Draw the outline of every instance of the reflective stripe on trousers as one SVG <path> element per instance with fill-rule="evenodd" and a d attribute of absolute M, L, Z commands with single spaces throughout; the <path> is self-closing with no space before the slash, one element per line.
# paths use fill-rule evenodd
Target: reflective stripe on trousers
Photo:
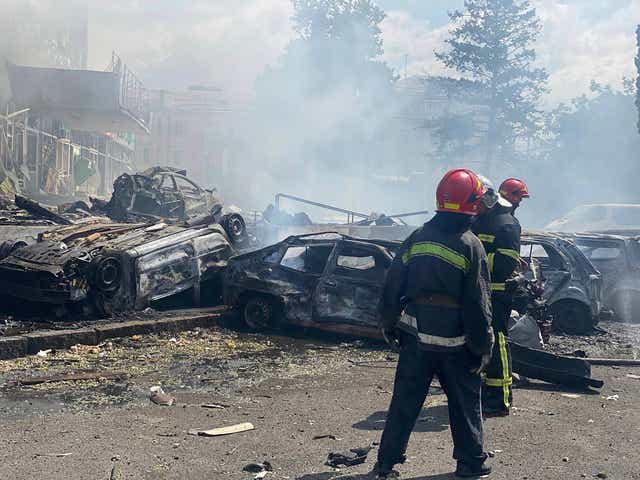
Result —
<path fill-rule="evenodd" d="M 466 343 L 466 339 L 464 336 L 452 337 L 445 337 L 427 334 L 419 332 L 416 318 L 403 311 L 400 322 L 414 329 L 420 342 L 427 345 L 431 345 L 443 347 L 458 347 L 462 346 Z"/>
<path fill-rule="evenodd" d="M 486 386 L 501 388 L 503 388 L 504 404 L 507 408 L 510 406 L 509 395 L 509 388 L 512 384 L 512 378 L 509 373 L 509 361 L 506 346 L 506 341 L 504 333 L 498 331 L 498 343 L 497 347 L 499 348 L 500 358 L 502 369 L 503 378 L 491 378 L 485 377 L 484 382 Z"/>

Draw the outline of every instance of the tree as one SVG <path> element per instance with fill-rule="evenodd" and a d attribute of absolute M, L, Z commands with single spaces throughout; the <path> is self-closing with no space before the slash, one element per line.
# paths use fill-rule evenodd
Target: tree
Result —
<path fill-rule="evenodd" d="M 379 57 L 384 52 L 380 24 L 386 16 L 371 0 L 292 0 L 294 8 L 292 20 L 295 35 L 277 64 L 268 67 L 258 80 L 256 86 L 256 102 L 267 147 L 262 150 L 271 154 L 270 165 L 284 171 L 295 173 L 300 178 L 300 162 L 304 160 L 306 172 L 311 176 L 313 168 L 324 174 L 334 167 L 344 172 L 351 167 L 363 170 L 377 153 L 375 147 L 387 103 L 391 96 L 394 77 L 392 70 Z"/>
<path fill-rule="evenodd" d="M 636 36 L 637 46 L 638 50 L 635 59 L 635 64 L 638 74 L 635 84 L 636 96 L 635 104 L 637 108 L 638 112 L 638 121 L 637 125 L 639 134 L 640 132 L 640 25 L 638 25 L 636 32 Z"/>
<path fill-rule="evenodd" d="M 532 46 L 541 30 L 541 23 L 529 0 L 465 0 L 465 11 L 455 11 L 449 14 L 452 25 L 449 37 L 446 41 L 450 49 L 436 53 L 437 58 L 464 78 L 474 81 L 482 87 L 484 92 L 487 120 L 486 130 L 483 134 L 485 141 L 485 157 L 487 172 L 491 171 L 495 160 L 503 160 L 512 152 L 517 137 L 525 135 L 533 136 L 540 126 L 540 113 L 537 107 L 540 97 L 546 91 L 545 84 L 548 77 L 545 69 L 535 66 L 536 53 Z"/>
<path fill-rule="evenodd" d="M 537 162 L 529 162 L 523 169 L 523 174 L 536 199 L 523 212 L 525 222 L 539 227 L 579 205 L 589 203 L 639 203 L 640 199 L 636 185 L 637 171 L 637 153 L 640 149 L 640 136 L 635 134 L 636 109 L 634 105 L 635 93 L 628 90 L 618 90 L 592 81 L 590 96 L 583 95 L 574 99 L 567 105 L 560 105 L 549 114 L 550 124 L 548 130 L 553 134 L 545 148 L 546 155 Z"/>

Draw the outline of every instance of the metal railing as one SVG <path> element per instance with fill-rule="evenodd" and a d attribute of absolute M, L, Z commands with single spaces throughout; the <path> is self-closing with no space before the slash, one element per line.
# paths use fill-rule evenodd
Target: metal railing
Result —
<path fill-rule="evenodd" d="M 371 215 L 351 210 L 345 209 L 331 205 L 313 201 L 292 195 L 281 193 L 275 195 L 275 208 L 280 211 L 280 201 L 282 198 L 313 206 L 340 213 L 347 214 L 347 224 L 355 223 L 355 218 L 368 219 L 372 216 Z M 420 211 L 386 215 L 388 217 L 400 220 L 403 223 L 402 219 L 407 217 L 414 216 L 425 215 L 430 212 L 426 211 Z"/>

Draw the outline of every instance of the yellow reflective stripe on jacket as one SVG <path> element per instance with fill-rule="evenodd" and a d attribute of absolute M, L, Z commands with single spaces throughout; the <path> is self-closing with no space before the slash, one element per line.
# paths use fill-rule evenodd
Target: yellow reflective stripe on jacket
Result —
<path fill-rule="evenodd" d="M 506 284 L 504 283 L 491 283 L 491 285 L 490 286 L 492 291 L 505 291 L 506 289 Z"/>
<path fill-rule="evenodd" d="M 490 273 L 493 273 L 495 253 L 489 253 L 488 256 L 488 264 Z"/>
<path fill-rule="evenodd" d="M 514 260 L 518 261 L 520 257 L 519 252 L 516 252 L 518 251 L 512 249 L 508 249 L 498 248 L 496 252 L 506 256 L 507 256 L 514 259 Z"/>
<path fill-rule="evenodd" d="M 483 234 L 479 234 L 477 235 L 480 240 L 485 243 L 494 243 L 496 237 L 494 236 L 496 235 Z"/>
<path fill-rule="evenodd" d="M 412 245 L 408 251 L 402 257 L 403 263 L 407 264 L 410 258 L 417 256 L 432 256 L 440 259 L 465 272 L 466 273 L 470 267 L 468 259 L 463 255 L 441 244 L 432 242 L 420 242 Z"/>

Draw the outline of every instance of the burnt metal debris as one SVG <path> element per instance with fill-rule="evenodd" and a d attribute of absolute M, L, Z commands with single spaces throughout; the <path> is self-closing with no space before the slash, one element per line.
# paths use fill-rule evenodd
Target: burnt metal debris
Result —
<path fill-rule="evenodd" d="M 102 210 L 111 218 L 117 221 L 126 221 L 132 218 L 157 218 L 185 220 L 200 216 L 208 215 L 212 212 L 222 209 L 222 205 L 215 195 L 215 190 L 204 189 L 188 178 L 185 170 L 168 167 L 157 166 L 136 174 L 131 175 L 126 173 L 115 179 L 111 199 L 105 203 L 92 199 L 95 209 Z"/>
<path fill-rule="evenodd" d="M 199 304 L 202 282 L 218 281 L 229 257 L 250 245 L 244 219 L 238 213 L 225 209 L 210 190 L 203 189 L 187 178 L 185 171 L 167 167 L 155 167 L 134 175 L 124 174 L 116 179 L 110 202 L 92 199 L 92 207 L 81 201 L 61 205 L 56 212 L 28 198 L 16 195 L 15 208 L 7 206 L 15 218 L 39 219 L 47 224 L 42 229 L 31 232 L 38 238 L 26 238 L 10 229 L 21 221 L 11 223 L 4 242 L 0 243 L 0 287 L 4 296 L 19 305 L 15 300 L 27 300 L 37 303 L 54 305 L 57 318 L 73 312 L 88 316 L 143 309 L 152 302 L 188 291 L 192 292 L 193 303 Z M 221 291 L 219 283 L 214 289 Z"/>
<path fill-rule="evenodd" d="M 199 300 L 200 284 L 219 275 L 235 248 L 227 232 L 219 225 L 188 227 L 180 225 L 110 223 L 98 221 L 63 227 L 41 234 L 35 244 L 14 249 L 8 256 L 0 261 L 0 290 L 8 297 L 55 305 L 56 314 L 61 317 L 71 312 L 88 315 L 105 314 L 147 307 L 151 302 L 189 290 L 193 292 L 195 303 Z"/>

